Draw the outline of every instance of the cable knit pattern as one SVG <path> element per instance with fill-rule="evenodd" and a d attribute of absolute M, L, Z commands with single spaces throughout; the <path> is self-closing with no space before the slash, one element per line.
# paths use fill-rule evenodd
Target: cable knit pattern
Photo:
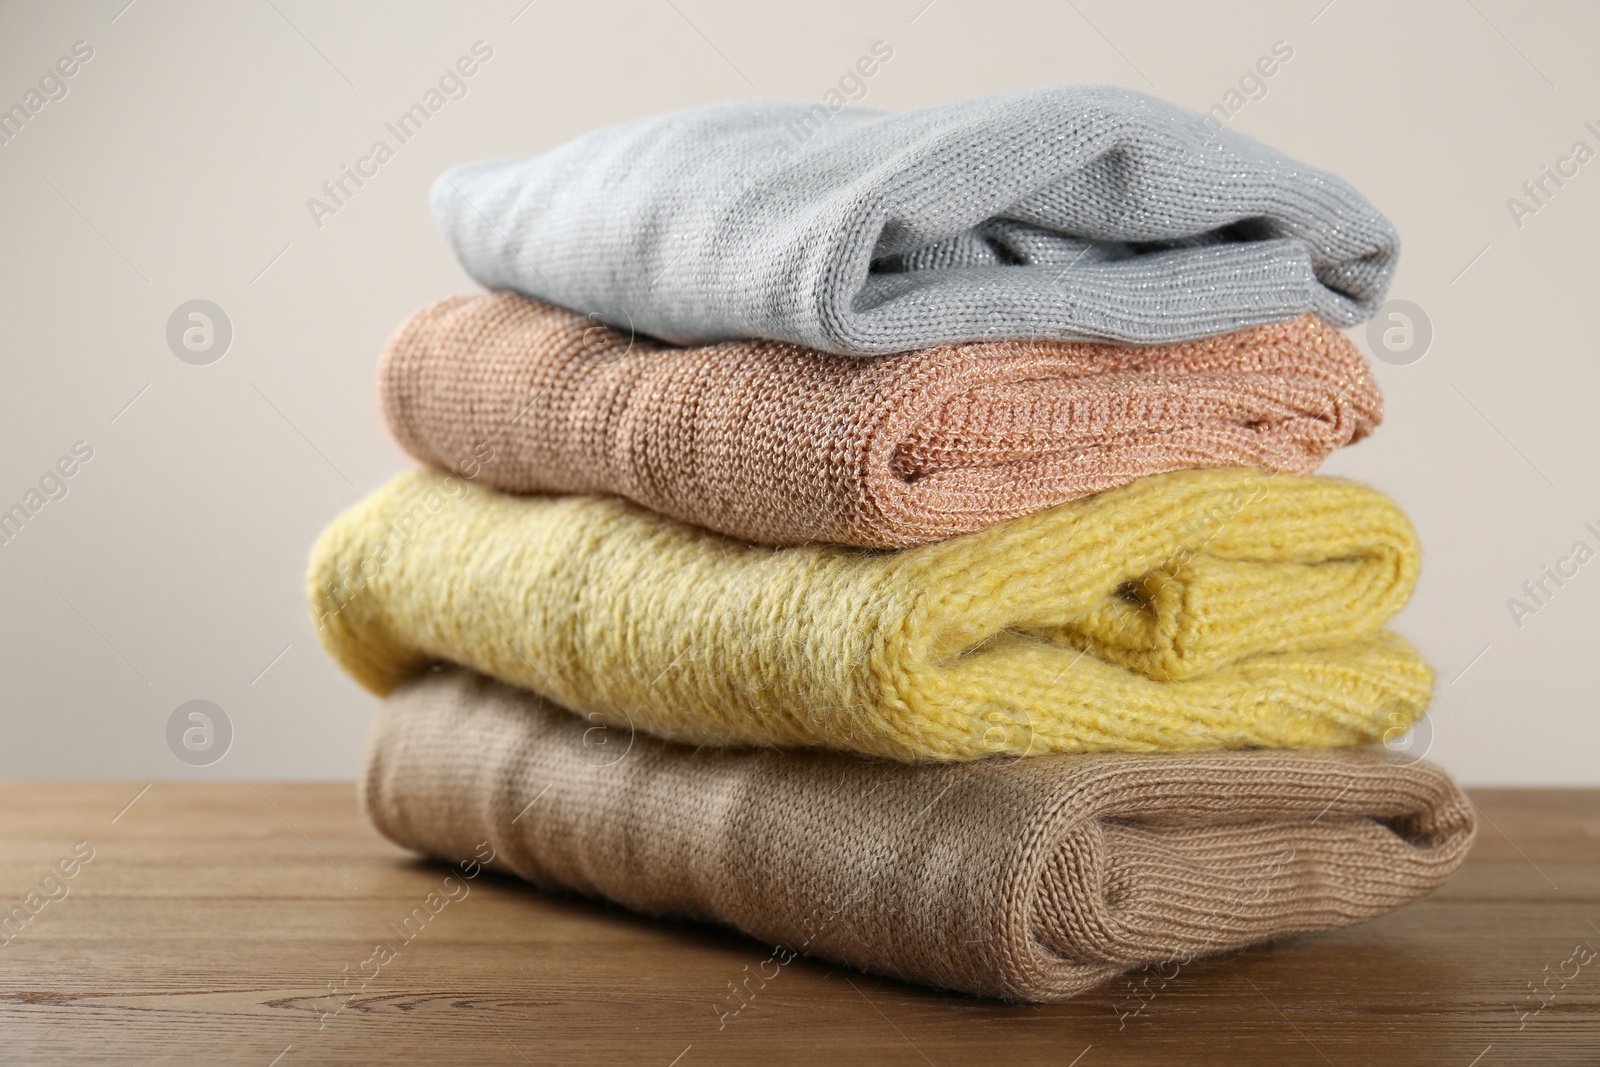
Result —
<path fill-rule="evenodd" d="M 1027 1001 L 1062 1001 L 1126 969 L 1234 949 L 1264 939 L 1345 926 L 1384 914 L 1432 890 L 1463 862 L 1475 825 L 1468 801 L 1440 769 L 1369 751 L 1063 756 L 918 767 L 829 753 L 694 749 L 594 726 L 532 695 L 453 668 L 410 681 L 381 707 L 368 742 L 361 785 L 364 808 L 379 831 L 398 844 L 451 861 L 472 860 L 490 843 L 496 867 L 543 885 L 604 897 L 639 911 L 726 923 L 772 945 L 883 974 L 974 994 Z"/>
<path fill-rule="evenodd" d="M 478 163 L 449 170 L 433 186 L 432 207 L 441 231 L 468 272 L 490 289 L 512 289 L 596 316 L 614 326 L 689 345 L 755 336 L 858 357 L 883 355 L 955 342 L 1020 338 L 1156 343 L 1193 339 L 1313 312 L 1338 326 L 1369 318 L 1384 298 L 1399 250 L 1392 225 L 1347 183 L 1173 105 L 1117 86 L 1074 85 L 965 100 L 900 114 L 845 108 L 808 131 L 812 110 L 798 103 L 744 101 L 662 115 L 593 132 L 535 158 Z"/>
<path fill-rule="evenodd" d="M 336 520 L 313 549 L 308 592 L 322 643 L 359 682 L 382 695 L 434 660 L 450 660 L 541 693 L 579 712 L 693 744 L 819 745 L 906 760 L 962 760 L 998 754 L 1361 744 L 1410 724 L 1428 703 L 1432 673 L 1409 644 L 1380 628 L 1410 595 L 1420 565 L 1413 530 L 1399 509 L 1379 493 L 1348 481 L 1226 469 L 1165 474 L 943 542 L 888 553 L 822 545 L 779 549 L 742 544 L 669 520 L 612 497 L 510 497 L 431 470 L 405 473 Z"/>
<path fill-rule="evenodd" d="M 1381 400 L 1363 357 L 1343 335 L 1312 316 L 1204 340 L 1148 347 L 1062 342 L 989 342 L 939 348 L 863 361 L 772 342 L 731 342 L 710 347 L 676 348 L 609 330 L 576 313 L 512 294 L 444 300 L 414 315 L 388 343 L 380 369 L 380 390 L 389 427 L 412 456 L 448 468 L 490 446 L 497 460 L 481 469 L 484 483 L 515 492 L 616 493 L 675 518 L 747 540 L 776 544 L 827 542 L 890 548 L 947 538 L 1158 473 L 1192 467 L 1249 466 L 1285 473 L 1310 473 L 1330 451 L 1366 435 L 1380 420 Z"/>

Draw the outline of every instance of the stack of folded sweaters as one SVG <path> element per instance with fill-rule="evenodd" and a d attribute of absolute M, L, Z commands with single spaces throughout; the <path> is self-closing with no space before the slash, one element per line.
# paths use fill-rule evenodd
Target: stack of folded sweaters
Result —
<path fill-rule="evenodd" d="M 453 861 L 492 851 L 499 869 L 652 913 L 720 921 L 792 950 L 946 988 L 1025 1001 L 1063 1000 L 1124 969 L 1372 919 L 1433 889 L 1462 861 L 1474 828 L 1468 804 L 1443 771 L 1381 749 L 1424 713 L 1433 674 L 1408 641 L 1383 627 L 1413 591 L 1420 551 L 1401 509 L 1374 489 L 1309 472 L 1378 424 L 1381 403 L 1365 361 L 1336 327 L 1361 322 L 1383 298 L 1398 247 L 1391 225 L 1344 182 L 1159 101 L 1120 89 L 1076 86 L 982 99 L 900 114 L 842 111 L 802 138 L 801 105 L 745 103 L 672 114 L 590 134 L 537 158 L 458 167 L 435 184 L 434 213 L 464 267 L 494 293 L 443 300 L 401 326 L 380 363 L 381 402 L 394 435 L 422 463 L 340 517 L 315 546 L 308 585 L 321 642 L 360 684 L 385 697 L 364 758 L 362 801 L 380 831 L 402 845 Z"/>

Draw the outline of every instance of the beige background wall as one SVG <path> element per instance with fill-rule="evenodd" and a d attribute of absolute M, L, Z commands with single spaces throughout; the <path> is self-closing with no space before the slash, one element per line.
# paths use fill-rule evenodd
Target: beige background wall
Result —
<path fill-rule="evenodd" d="M 1518 227 L 1506 201 L 1581 140 L 1600 150 L 1600 10 L 1593 5 L 1349 0 L 1210 5 L 914 0 L 756 4 L 717 0 L 535 0 L 439 4 L 77 0 L 0 6 L 0 106 L 17 102 L 80 39 L 94 55 L 0 152 L 0 511 L 13 505 L 79 440 L 94 452 L 0 555 L 0 775 L 349 777 L 374 702 L 339 674 L 317 648 L 301 602 L 302 561 L 319 527 L 406 463 L 383 431 L 374 400 L 373 361 L 388 331 L 421 303 L 470 287 L 435 235 L 424 198 L 432 176 L 454 162 L 539 151 L 593 127 L 653 112 L 756 94 L 818 101 L 877 39 L 894 54 L 869 85 L 865 104 L 901 109 L 969 95 L 1073 81 L 1123 83 L 1203 110 L 1221 101 L 1255 60 L 1283 40 L 1294 55 L 1230 122 L 1302 159 L 1344 174 L 1397 222 L 1406 246 L 1393 296 L 1423 308 L 1434 336 L 1420 361 L 1376 368 L 1388 399 L 1388 424 L 1330 465 L 1391 492 L 1412 514 L 1427 548 L 1424 581 L 1399 623 L 1440 667 L 1430 752 L 1469 783 L 1600 783 L 1595 664 L 1600 562 L 1586 564 L 1518 628 L 1506 601 L 1600 525 L 1596 225 L 1600 220 L 1600 159 L 1586 164 Z M 480 39 L 494 56 L 338 213 L 315 224 L 305 203 Z M 207 768 L 186 767 L 167 748 L 168 717 L 191 698 L 223 707 L 236 732 L 228 756 Z M 165 340 L 170 313 L 193 298 L 220 305 L 234 333 L 224 358 L 203 367 L 178 360 Z"/>

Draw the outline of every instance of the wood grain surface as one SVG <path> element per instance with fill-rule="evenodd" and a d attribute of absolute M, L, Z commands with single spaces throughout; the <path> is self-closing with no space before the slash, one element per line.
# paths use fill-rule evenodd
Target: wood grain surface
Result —
<path fill-rule="evenodd" d="M 332 784 L 0 782 L 0 909 L 32 915 L 0 931 L 0 1063 L 201 1063 L 288 1067 L 325 1063 L 617 1063 L 686 1067 L 714 1063 L 1138 1065 L 1142 1064 L 1403 1065 L 1600 1064 L 1600 790 L 1476 790 L 1483 821 L 1472 856 L 1456 877 L 1435 895 L 1372 924 L 1120 978 L 1064 1006 L 1015 1006 L 935 992 L 806 960 L 763 966 L 772 949 L 720 928 L 652 920 L 595 901 L 535 891 L 486 873 L 450 898 L 440 893 L 446 869 L 416 859 L 379 838 L 359 817 L 351 784 Z M 438 894 L 404 940 L 395 927 L 433 894 Z M 735 1000 L 730 989 L 760 971 L 751 995 Z M 390 960 L 372 963 L 378 942 L 399 947 Z"/>

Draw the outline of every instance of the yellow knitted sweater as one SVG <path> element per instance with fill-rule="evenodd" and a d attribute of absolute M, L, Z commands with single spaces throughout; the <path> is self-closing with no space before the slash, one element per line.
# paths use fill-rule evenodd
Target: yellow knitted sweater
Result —
<path fill-rule="evenodd" d="M 547 696 L 594 720 L 699 745 L 819 745 L 905 760 L 960 760 L 1000 754 L 1366 744 L 1421 717 L 1433 674 L 1408 642 L 1381 628 L 1412 590 L 1420 562 L 1414 532 L 1397 505 L 1372 489 L 1334 478 L 1277 476 L 1229 468 L 1164 474 L 947 541 L 891 552 L 821 545 L 778 549 L 740 543 L 606 497 L 518 497 L 492 492 L 435 471 L 406 472 L 335 521 L 312 551 L 310 606 L 324 647 L 363 685 L 381 695 L 434 660 L 452 660 Z"/>

